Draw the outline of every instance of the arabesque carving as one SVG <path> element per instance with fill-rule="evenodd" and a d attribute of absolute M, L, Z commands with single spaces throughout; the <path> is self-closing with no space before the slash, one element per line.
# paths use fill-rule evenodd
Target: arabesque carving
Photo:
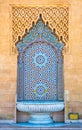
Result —
<path fill-rule="evenodd" d="M 16 49 L 15 44 L 18 40 L 18 36 L 21 36 L 22 39 L 22 37 L 25 33 L 25 29 L 29 30 L 28 31 L 29 33 L 29 31 L 32 26 L 32 24 L 33 20 L 35 24 L 39 17 L 39 14 L 42 14 L 43 19 L 46 25 L 47 20 L 49 24 L 49 26 L 52 30 L 52 33 L 55 28 L 56 33 L 58 36 L 58 37 L 62 36 L 63 38 L 63 42 L 67 43 L 66 44 L 66 52 L 70 51 L 69 50 L 69 46 L 68 43 L 69 35 L 68 31 L 69 27 L 69 7 L 63 6 L 65 7 L 57 7 L 59 6 L 55 7 L 32 7 L 12 6 L 12 42 L 11 49 L 12 47 L 11 53 L 14 54 L 17 52 Z"/>

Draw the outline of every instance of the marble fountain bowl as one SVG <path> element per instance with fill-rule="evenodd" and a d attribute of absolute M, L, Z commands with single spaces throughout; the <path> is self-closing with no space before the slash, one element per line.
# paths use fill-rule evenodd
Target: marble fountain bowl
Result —
<path fill-rule="evenodd" d="M 55 112 L 62 111 L 63 110 L 65 105 L 64 102 L 65 101 L 20 101 L 22 102 L 17 102 L 16 105 L 17 109 L 22 112 L 29 112 L 30 113 L 30 117 L 27 123 L 36 124 L 36 125 L 41 124 L 50 124 L 54 123 L 53 119 L 51 118 L 50 113 Z"/>

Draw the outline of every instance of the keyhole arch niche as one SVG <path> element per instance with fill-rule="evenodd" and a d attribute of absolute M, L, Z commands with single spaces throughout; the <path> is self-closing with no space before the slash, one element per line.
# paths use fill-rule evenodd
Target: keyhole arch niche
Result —
<path fill-rule="evenodd" d="M 60 38 L 60 41 L 58 37 L 55 33 L 54 31 L 52 34 L 52 32 L 48 25 L 48 22 L 45 24 L 42 18 L 42 15 L 40 14 L 39 18 L 35 26 L 33 21 L 33 25 L 28 34 L 27 29 L 25 34 L 22 39 L 21 41 L 20 38 L 16 45 L 18 50 L 18 66 L 17 86 L 17 107 L 19 110 L 18 105 L 18 103 L 22 102 L 27 103 L 25 102 L 30 102 L 27 104 L 33 103 L 35 104 L 39 102 L 39 105 L 41 102 L 41 105 L 48 102 L 48 103 L 50 102 L 51 104 L 57 101 L 64 101 L 64 93 L 63 74 L 63 59 L 62 52 L 64 45 L 64 44 Z"/>

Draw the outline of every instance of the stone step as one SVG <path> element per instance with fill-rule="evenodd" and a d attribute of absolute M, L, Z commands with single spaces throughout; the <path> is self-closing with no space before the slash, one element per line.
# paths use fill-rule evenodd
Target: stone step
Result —
<path fill-rule="evenodd" d="M 82 128 L 19 128 L 13 127 L 15 128 L 0 128 L 0 130 L 82 130 Z"/>
<path fill-rule="evenodd" d="M 57 126 L 53 127 L 55 126 L 50 127 L 46 126 L 48 127 L 43 126 L 45 127 L 35 127 L 37 126 L 33 127 L 31 124 L 31 126 L 27 126 L 23 125 L 25 126 L 20 126 L 16 124 L 10 123 L 11 124 L 7 123 L 0 123 L 0 130 L 82 130 L 82 123 L 71 123 L 67 125 L 61 126 Z M 21 125 L 21 124 L 20 123 L 20 125 Z"/>

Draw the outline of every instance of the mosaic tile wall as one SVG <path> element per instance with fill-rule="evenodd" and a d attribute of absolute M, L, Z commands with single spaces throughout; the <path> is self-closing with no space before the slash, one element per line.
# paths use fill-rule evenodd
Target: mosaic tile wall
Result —
<path fill-rule="evenodd" d="M 57 69 L 56 71 L 57 65 L 57 57 L 54 51 L 51 46 L 46 45 L 46 43 L 44 43 L 44 44 L 40 42 L 41 43 L 36 43 L 29 48 L 26 52 L 24 56 L 24 66 L 25 70 L 24 77 L 25 77 L 24 84 L 24 91 L 25 91 L 24 95 L 24 99 L 29 100 L 53 100 L 51 99 L 56 100 L 57 98 L 57 78 L 56 80 L 57 74 Z"/>
<path fill-rule="evenodd" d="M 59 41 L 57 36 L 52 33 L 50 27 L 49 29 L 48 25 L 45 25 L 42 19 L 41 14 L 40 17 L 36 25 L 31 28 L 30 32 L 25 34 L 22 40 L 18 40 L 20 41 L 17 43 L 17 47 L 19 52 L 18 63 L 18 100 L 58 100 L 63 100 L 63 94 L 64 96 L 63 87 L 63 67 L 62 49 L 64 45 L 61 41 Z"/>

